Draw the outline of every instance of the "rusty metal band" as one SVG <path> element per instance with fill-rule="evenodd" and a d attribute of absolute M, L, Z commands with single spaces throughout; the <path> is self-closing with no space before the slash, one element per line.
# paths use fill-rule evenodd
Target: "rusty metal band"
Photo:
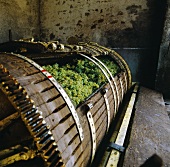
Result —
<path fill-rule="evenodd" d="M 91 43 L 86 45 L 92 49 L 96 50 L 100 53 L 103 54 L 101 53 L 108 55 L 109 52 L 108 51 L 109 49 L 99 45 L 97 43 L 91 42 L 89 42 Z M 119 93 L 116 82 L 115 81 L 113 76 L 109 70 L 105 65 L 105 64 L 100 61 L 100 60 L 95 57 L 95 59 L 99 62 L 101 63 L 99 64 L 103 64 L 102 65 L 106 70 L 109 74 L 111 78 L 113 81 L 114 85 L 116 89 L 117 96 L 115 98 L 117 97 L 117 105 L 118 107 L 120 102 Z M 123 91 L 123 90 L 124 89 L 120 90 Z M 122 86 L 121 87 L 122 89 Z M 123 96 L 122 97 L 123 99 Z"/>
<path fill-rule="evenodd" d="M 116 90 L 116 94 L 115 93 L 114 88 L 113 90 L 113 86 L 111 86 L 112 91 L 113 93 L 114 101 L 117 105 L 117 107 L 114 103 L 115 110 L 114 108 L 115 114 L 116 114 L 120 101 L 119 92 L 117 86 L 117 85 L 114 78 L 109 70 L 105 65 L 105 64 L 100 61 L 100 60 L 95 57 L 96 56 L 98 56 L 102 54 L 108 54 L 108 51 L 106 50 L 102 47 L 99 46 L 101 45 L 97 45 L 93 44 L 95 45 L 90 45 L 86 43 L 80 43 L 86 50 L 97 53 L 94 57 L 93 55 L 92 57 L 97 60 L 101 65 L 102 63 L 102 65 L 106 70 L 109 74 L 111 78 L 112 79 Z M 122 89 L 121 91 L 123 91 Z M 117 94 L 117 97 L 116 95 Z"/>
<path fill-rule="evenodd" d="M 79 45 L 83 46 L 83 49 L 87 50 L 85 51 L 91 54 L 92 55 L 98 56 L 102 54 L 100 52 L 95 50 L 96 49 L 91 49 L 88 45 L 88 44 L 83 42 L 79 42 Z"/>
<path fill-rule="evenodd" d="M 119 57 L 116 55 L 116 57 L 114 53 L 116 53 L 116 52 L 108 48 L 106 48 L 103 46 L 98 45 L 99 48 L 102 48 L 109 52 L 109 54 L 116 62 L 120 67 L 123 71 L 125 68 L 125 67 L 121 60 L 119 59 L 121 58 L 118 58 L 122 56 L 119 55 Z"/>
<path fill-rule="evenodd" d="M 88 44 L 99 48 L 105 53 L 107 54 L 105 55 L 108 55 L 110 51 L 110 49 L 100 45 L 99 44 L 94 42 L 91 42 Z"/>
<path fill-rule="evenodd" d="M 78 54 L 88 59 L 98 66 L 99 68 L 105 76 L 107 79 L 111 87 L 114 97 L 114 102 L 115 112 L 116 114 L 116 110 L 117 106 L 115 98 L 116 98 L 116 97 L 112 83 L 110 79 L 104 69 L 93 59 L 81 53 Z M 93 56 L 92 55 L 92 57 L 93 57 Z"/>
<path fill-rule="evenodd" d="M 107 91 L 104 95 L 105 105 L 106 103 L 107 115 L 107 130 L 106 130 L 108 133 L 110 122 L 110 108 L 108 99 L 107 95 Z"/>
<path fill-rule="evenodd" d="M 109 74 L 111 78 L 113 81 L 116 91 L 116 94 L 113 88 L 112 84 L 111 83 L 111 88 L 113 93 L 114 101 L 114 108 L 115 106 L 114 112 L 116 113 L 117 110 L 120 102 L 119 94 L 118 90 L 117 85 L 111 73 L 107 67 L 106 67 L 104 63 L 102 63 L 98 58 L 97 60 L 96 56 L 103 55 L 103 54 L 106 55 L 108 54 L 108 52 L 104 50 L 105 49 L 99 47 L 96 45 L 91 45 L 83 42 L 79 44 L 83 45 L 84 49 L 85 49 L 92 52 L 96 53 L 95 56 L 91 56 L 100 63 L 106 70 Z M 115 104 L 116 102 L 117 106 Z M 122 86 L 120 87 L 122 88 Z M 124 90 L 120 90 L 122 91 Z M 117 97 L 116 95 L 117 93 Z"/>
<path fill-rule="evenodd" d="M 125 92 L 126 92 L 128 88 L 127 85 L 127 78 L 125 77 L 127 77 L 124 71 L 123 73 L 125 80 Z"/>
<path fill-rule="evenodd" d="M 126 72 L 128 76 L 128 78 L 126 78 L 128 82 L 127 85 L 128 90 L 130 88 L 132 83 L 132 79 L 131 72 L 127 64 L 123 58 L 116 52 L 112 49 L 107 48 L 98 44 L 94 42 L 90 42 L 90 45 L 96 46 L 103 50 L 109 52 L 107 53 L 112 55 L 115 60 L 120 66 L 121 68 L 125 69 Z"/>
<path fill-rule="evenodd" d="M 119 77 L 119 80 L 121 88 L 121 99 L 119 96 L 118 87 L 117 89 L 117 84 L 116 84 L 114 79 L 113 78 L 112 74 L 111 73 L 108 69 L 104 64 L 105 63 L 103 63 L 95 57 L 95 59 L 102 64 L 102 65 L 107 71 L 112 79 L 114 83 L 114 87 L 115 85 L 118 100 L 117 101 L 117 106 L 119 106 L 119 103 L 122 101 L 124 93 L 124 89 L 123 86 L 122 81 Z M 88 43 L 82 43 L 82 44 L 86 49 L 88 48 L 90 50 L 94 51 L 98 53 L 96 56 L 98 56 L 98 54 L 102 55 L 103 54 L 105 55 L 109 53 L 103 49 L 105 48 L 101 47 L 98 46 L 100 45 L 96 45 L 95 43 L 86 44 Z M 94 59 L 94 56 L 92 56 L 93 57 Z M 126 81 L 127 83 L 127 80 Z M 116 110 L 115 111 L 116 113 Z"/>
<path fill-rule="evenodd" d="M 124 64 L 124 60 L 119 60 L 123 58 L 113 50 L 109 48 L 107 48 L 96 43 L 89 43 L 93 46 L 95 46 L 99 47 L 99 48 L 109 52 L 109 54 L 115 54 L 113 55 L 115 56 L 112 55 L 110 56 L 113 56 L 114 60 L 117 62 L 122 70 L 125 69 L 124 66 L 125 68 Z"/>
<path fill-rule="evenodd" d="M 116 56 L 122 64 L 128 76 L 128 88 L 130 88 L 132 83 L 132 79 L 131 72 L 127 64 L 123 58 L 116 52 L 113 50 L 111 50 L 111 52 L 114 56 L 115 57 Z"/>
<path fill-rule="evenodd" d="M 123 91 L 124 92 L 122 81 L 120 76 L 119 78 L 121 89 L 121 93 L 122 97 L 121 95 L 121 100 L 120 103 L 122 101 L 124 93 L 123 95 Z"/>
<path fill-rule="evenodd" d="M 118 90 L 117 85 L 113 76 L 110 71 L 104 63 L 97 58 L 93 56 L 93 58 L 101 64 L 105 69 L 110 76 L 113 81 L 114 85 L 116 89 L 116 94 L 115 92 L 112 83 L 111 86 L 112 91 L 114 99 L 114 100 L 117 105 L 117 106 L 115 105 L 114 104 L 115 108 L 115 114 L 117 110 L 117 109 L 119 102 L 119 94 Z M 117 97 L 116 99 L 116 95 L 117 93 Z"/>
<path fill-rule="evenodd" d="M 21 55 L 15 54 L 15 56 L 19 57 L 27 61 L 41 71 L 54 85 L 60 93 L 61 94 L 63 98 L 66 102 L 70 110 L 70 112 L 71 112 L 77 127 L 79 135 L 81 141 L 83 141 L 84 137 L 82 126 L 81 126 L 79 118 L 74 106 L 71 101 L 67 94 L 57 81 L 53 78 L 55 77 L 52 77 L 50 73 L 45 70 L 40 66 L 36 63 L 30 59 L 26 57 Z"/>
<path fill-rule="evenodd" d="M 90 49 L 91 50 L 92 50 L 98 53 L 97 55 L 100 55 L 98 56 L 102 55 L 106 55 L 108 53 L 106 52 L 102 49 L 100 49 L 100 48 L 93 45 L 90 45 L 86 43 L 85 43 L 82 45 Z"/>
<path fill-rule="evenodd" d="M 116 91 L 118 101 L 117 99 L 117 105 L 118 107 L 120 102 L 120 98 L 119 95 L 120 97 L 118 89 L 117 84 L 114 77 L 111 77 L 113 81 Z M 117 109 L 118 109 L 118 108 L 117 107 Z"/>
<path fill-rule="evenodd" d="M 114 97 L 114 101 L 116 98 L 117 106 L 118 106 L 120 101 L 119 94 L 119 93 L 115 79 L 110 71 L 103 62 L 98 59 L 95 57 L 92 58 L 96 59 L 99 63 L 100 61 L 100 63 L 106 70 L 109 74 L 113 82 L 115 89 L 116 89 L 116 93 L 115 93 L 113 88 L 111 86 L 112 90 Z M 115 113 L 117 109 L 116 107 L 115 111 Z"/>
<path fill-rule="evenodd" d="M 92 115 L 90 111 L 87 112 L 87 117 L 90 128 L 92 141 L 92 149 L 91 162 L 93 161 L 95 155 L 96 149 L 96 132 L 94 122 Z"/>

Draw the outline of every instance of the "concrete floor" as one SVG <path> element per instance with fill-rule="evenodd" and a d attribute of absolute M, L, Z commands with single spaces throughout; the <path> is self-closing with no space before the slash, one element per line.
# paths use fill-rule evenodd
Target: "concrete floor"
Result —
<path fill-rule="evenodd" d="M 167 110 L 170 110 L 170 108 L 166 108 L 170 106 L 165 104 L 162 94 L 159 93 L 153 90 L 148 89 L 141 86 L 139 93 L 138 99 L 135 108 L 135 115 L 133 121 L 129 142 L 126 151 L 124 159 L 123 167 L 159 167 L 163 166 L 166 167 L 170 167 L 170 120 L 168 116 Z"/>

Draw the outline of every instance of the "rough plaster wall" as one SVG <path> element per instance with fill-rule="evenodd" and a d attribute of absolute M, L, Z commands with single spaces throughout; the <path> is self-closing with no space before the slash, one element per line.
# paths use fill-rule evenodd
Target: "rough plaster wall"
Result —
<path fill-rule="evenodd" d="M 160 16 L 162 5 L 165 0 L 118 0 L 120 1 L 112 0 L 0 0 L 0 43 L 5 42 L 9 40 L 9 30 L 12 30 L 12 39 L 15 40 L 22 38 L 26 38 L 33 37 L 39 40 L 47 41 L 52 40 L 59 40 L 64 43 L 76 43 L 80 41 L 93 41 L 108 47 L 154 47 L 159 47 L 160 36 L 161 36 L 159 32 L 161 28 L 163 19 Z M 144 78 L 143 75 L 153 71 L 148 77 L 151 81 L 155 74 L 155 68 L 157 61 L 157 53 L 150 53 L 150 51 L 143 56 L 140 51 L 136 54 L 127 52 L 123 55 L 128 60 L 128 64 L 133 65 L 131 68 L 133 74 L 137 74 L 136 78 Z M 141 69 L 139 65 L 136 65 L 136 59 L 139 64 L 146 68 Z M 147 65 L 149 61 L 151 64 Z"/>
<path fill-rule="evenodd" d="M 9 40 L 9 30 L 11 30 L 12 34 L 12 39 L 15 40 L 22 38 L 27 38 L 32 37 L 32 36 L 36 38 L 39 37 L 39 15 L 38 17 L 39 11 L 39 0 L 0 0 L 0 43 L 3 42 L 5 42 Z"/>
<path fill-rule="evenodd" d="M 164 93 L 165 98 L 170 98 L 170 0 L 168 0 L 168 4 L 166 16 L 165 22 L 163 35 L 162 38 L 162 42 L 160 46 L 159 57 L 157 72 L 156 81 L 156 89 Z"/>
<path fill-rule="evenodd" d="M 94 41 L 106 46 L 115 47 L 149 47 L 154 44 L 150 41 L 153 35 L 154 30 L 152 30 L 153 22 L 155 25 L 155 20 L 153 19 L 157 11 L 157 5 L 158 1 L 150 0 L 121 0 L 117 1 L 113 0 L 47 0 L 45 1 L 41 1 L 40 7 L 41 19 L 41 39 L 45 41 L 52 40 L 60 40 L 64 43 L 76 43 L 79 41 Z"/>

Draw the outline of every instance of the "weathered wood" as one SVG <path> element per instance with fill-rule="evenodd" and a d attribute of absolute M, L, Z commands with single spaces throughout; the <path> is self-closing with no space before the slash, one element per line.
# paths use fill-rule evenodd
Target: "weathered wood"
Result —
<path fill-rule="evenodd" d="M 43 105 L 39 106 L 40 111 L 42 111 L 42 115 L 45 117 L 46 117 L 53 112 L 58 108 L 64 104 L 65 104 L 65 103 L 62 97 L 60 97 L 55 100 L 51 102 L 42 104 Z"/>
<path fill-rule="evenodd" d="M 74 166 L 74 164 L 76 164 L 78 160 L 79 160 L 79 156 L 82 155 L 82 149 L 81 144 L 79 145 L 74 149 L 75 148 L 69 148 L 71 149 L 66 151 L 70 151 L 73 153 L 68 157 L 66 158 L 68 166 L 70 165 Z M 83 158 L 81 157 L 80 157 L 81 160 Z"/>
<path fill-rule="evenodd" d="M 57 125 L 57 126 L 50 130 L 53 132 L 53 135 L 57 143 L 62 137 L 66 138 L 64 137 L 68 135 L 69 136 L 69 140 L 68 138 L 69 141 L 71 137 L 69 133 L 71 132 L 69 130 L 67 133 L 67 130 L 75 124 L 73 119 L 72 118 L 70 114 L 69 116 L 65 121 L 58 124 Z M 74 135 L 77 134 L 76 129 L 73 130 L 72 128 L 72 132 L 71 130 L 73 136 L 72 137 L 76 136 Z"/>
<path fill-rule="evenodd" d="M 96 143 L 98 147 L 102 139 L 106 133 L 108 125 L 108 113 L 107 109 L 106 104 L 102 90 L 103 88 L 99 90 L 94 94 L 90 98 L 77 108 L 76 107 L 76 112 L 80 121 L 83 131 L 84 138 L 81 142 L 75 120 L 72 115 L 71 110 L 67 103 L 65 99 L 58 89 L 41 71 L 26 61 L 20 58 L 9 54 L 5 55 L 5 59 L 0 56 L 0 63 L 3 63 L 9 70 L 12 75 L 17 78 L 20 83 L 26 90 L 31 99 L 34 101 L 35 105 L 41 112 L 43 118 L 49 127 L 59 150 L 62 158 L 66 166 L 86 166 L 90 163 L 90 159 L 92 154 L 92 140 L 91 131 L 87 117 L 87 109 L 86 104 L 92 101 L 93 107 L 89 112 L 91 112 L 94 123 L 96 134 Z M 109 83 L 103 86 L 109 90 L 106 94 L 109 103 L 110 115 L 111 122 L 115 114 L 114 106 L 117 105 L 117 109 L 122 97 L 122 88 L 120 84 L 120 80 L 122 81 L 122 85 L 125 86 L 123 77 L 121 74 L 119 79 L 116 75 L 115 86 L 113 83 L 113 89 L 115 93 L 114 97 L 111 87 Z M 6 59 L 7 59 L 9 63 L 5 64 Z M 118 90 L 120 92 L 115 92 Z"/>
<path fill-rule="evenodd" d="M 94 122 L 96 122 L 96 121 L 100 116 L 103 112 L 106 112 L 103 98 L 100 98 L 102 99 L 98 102 L 100 103 L 96 103 L 99 105 L 95 105 L 98 107 L 93 108 L 97 110 L 93 110 L 94 114 L 93 115 Z"/>
<path fill-rule="evenodd" d="M 106 134 L 106 127 L 106 125 L 107 127 L 106 122 L 103 121 L 101 124 L 101 125 L 98 130 L 97 138 L 98 138 L 97 142 L 97 146 L 99 146 L 103 138 Z M 106 115 L 103 119 L 105 119 L 103 120 L 107 119 Z M 103 130 L 104 128 L 105 130 L 105 131 Z"/>
<path fill-rule="evenodd" d="M 65 107 L 60 109 L 56 112 L 52 113 L 47 117 L 46 118 L 46 122 L 50 125 L 50 129 L 54 129 L 59 123 L 60 125 L 60 123 L 62 120 L 70 115 L 70 112 L 67 106 L 65 106 Z"/>

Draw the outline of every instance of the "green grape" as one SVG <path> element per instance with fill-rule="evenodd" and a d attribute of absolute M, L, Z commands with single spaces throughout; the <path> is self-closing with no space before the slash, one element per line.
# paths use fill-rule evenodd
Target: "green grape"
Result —
<path fill-rule="evenodd" d="M 106 66 L 109 70 L 114 77 L 119 71 L 120 73 L 120 69 L 119 66 L 111 59 L 105 58 L 101 57 L 103 58 L 99 58 Z"/>
<path fill-rule="evenodd" d="M 103 84 L 107 82 L 105 75 L 102 72 L 95 64 L 87 59 L 74 59 L 72 63 L 68 63 L 64 65 L 60 66 L 60 65 L 56 63 L 53 65 L 47 65 L 42 67 L 47 70 L 61 85 L 63 87 L 75 106 L 82 102 L 88 97 Z M 113 76 L 114 75 L 120 70 L 118 66 L 112 61 L 109 60 L 109 59 L 103 58 L 101 60 L 108 68 L 111 72 Z"/>

